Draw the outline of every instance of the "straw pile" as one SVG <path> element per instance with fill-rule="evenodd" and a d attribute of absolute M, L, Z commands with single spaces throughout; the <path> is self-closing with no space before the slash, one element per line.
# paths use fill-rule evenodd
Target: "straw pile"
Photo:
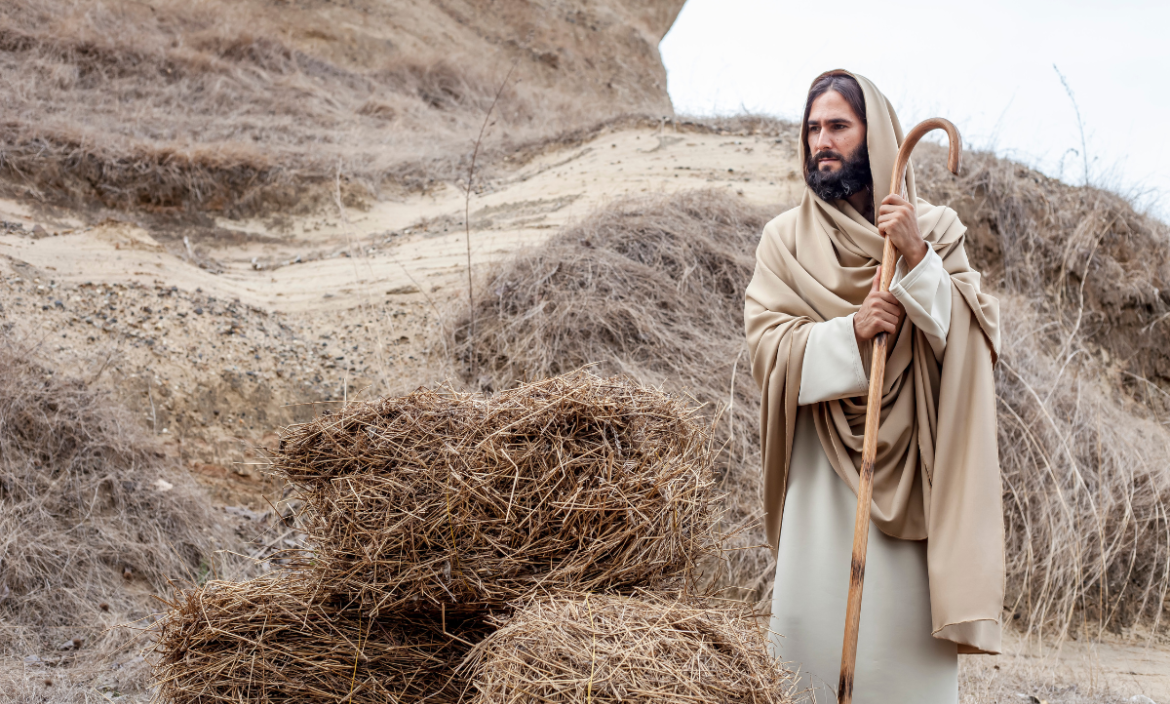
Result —
<path fill-rule="evenodd" d="M 697 561 L 715 551 L 710 500 L 712 479 L 710 442 L 692 409 L 676 397 L 617 378 L 604 379 L 581 372 L 518 387 L 489 398 L 441 387 L 346 409 L 291 430 L 274 459 L 274 468 L 300 488 L 308 510 L 314 568 L 331 588 L 351 596 L 373 615 L 393 611 L 471 613 L 502 606 L 535 590 L 603 591 L 662 586 L 673 580 L 693 580 Z"/>
<path fill-rule="evenodd" d="M 658 703 L 732 702 L 779 704 L 793 701 L 794 676 L 768 654 L 763 632 L 750 617 L 735 610 L 705 608 L 699 604 L 650 598 L 584 595 L 531 601 L 472 651 L 470 661 L 477 668 L 473 704 L 653 702 Z"/>
<path fill-rule="evenodd" d="M 603 592 L 676 589 L 694 578 L 695 565 L 718 547 L 711 526 L 712 447 L 692 408 L 679 399 L 621 378 L 603 379 L 579 372 L 521 387 L 489 398 L 443 387 L 358 405 L 289 430 L 272 466 L 301 490 L 310 547 L 297 569 L 242 583 L 216 582 L 179 592 L 168 615 L 156 626 L 160 699 L 177 704 L 212 702 L 456 702 L 467 688 L 472 668 L 459 666 L 471 648 L 493 630 L 512 600 L 568 589 Z"/>
<path fill-rule="evenodd" d="M 222 702 L 378 702 L 457 702 L 466 683 L 457 676 L 453 668 L 486 630 L 481 622 L 454 622 L 440 623 L 394 619 L 370 619 L 329 599 L 309 579 L 279 573 L 240 583 L 217 581 L 182 593 L 158 627 L 157 651 L 162 655 L 155 668 L 160 700 L 176 704 Z"/>

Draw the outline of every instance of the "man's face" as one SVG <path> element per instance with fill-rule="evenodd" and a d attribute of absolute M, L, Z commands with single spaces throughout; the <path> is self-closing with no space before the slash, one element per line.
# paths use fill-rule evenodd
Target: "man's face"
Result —
<path fill-rule="evenodd" d="M 821 172 L 838 172 L 843 166 L 843 160 L 852 157 L 857 149 L 865 144 L 866 126 L 854 112 L 846 100 L 834 90 L 828 90 L 813 101 L 808 120 L 808 152 L 812 161 Z"/>
<path fill-rule="evenodd" d="M 866 126 L 839 93 L 830 89 L 813 101 L 808 118 L 808 146 L 807 184 L 823 200 L 830 201 L 846 198 L 871 186 L 872 182 L 866 140 Z"/>

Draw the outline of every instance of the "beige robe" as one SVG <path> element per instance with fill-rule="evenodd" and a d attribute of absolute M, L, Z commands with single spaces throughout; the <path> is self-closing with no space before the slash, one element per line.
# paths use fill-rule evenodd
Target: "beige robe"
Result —
<path fill-rule="evenodd" d="M 801 374 L 798 414 L 777 561 L 770 629 L 773 653 L 799 671 L 801 689 L 812 689 L 817 702 L 834 702 L 841 655 L 856 504 L 855 492 L 837 475 L 823 449 L 809 407 L 817 402 L 865 394 L 868 388 L 867 371 L 853 335 L 853 314 L 815 324 L 808 337 Z M 931 637 L 932 629 L 925 541 L 901 540 L 887 536 L 871 523 L 854 692 L 855 703 L 954 704 L 958 700 L 956 644 Z M 932 251 L 905 277 L 901 261 L 891 291 L 906 309 L 908 320 L 924 332 L 937 359 L 943 359 L 950 319 L 950 286 L 939 256 Z"/>

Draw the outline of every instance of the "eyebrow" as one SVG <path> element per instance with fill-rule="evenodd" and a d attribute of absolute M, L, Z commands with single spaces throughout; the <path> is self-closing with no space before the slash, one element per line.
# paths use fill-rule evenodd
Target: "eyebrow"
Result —
<path fill-rule="evenodd" d="M 824 121 L 826 124 L 852 124 L 852 120 L 845 118 L 830 118 Z M 819 126 L 822 121 L 818 120 L 809 120 L 807 124 L 811 126 L 815 125 Z"/>

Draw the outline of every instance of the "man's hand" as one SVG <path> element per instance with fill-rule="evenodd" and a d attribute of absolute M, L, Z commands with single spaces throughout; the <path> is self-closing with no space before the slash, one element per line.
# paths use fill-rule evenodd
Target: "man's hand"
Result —
<path fill-rule="evenodd" d="M 878 266 L 871 288 L 860 309 L 854 316 L 853 323 L 855 335 L 859 344 L 872 339 L 878 334 L 884 332 L 893 335 L 904 313 L 904 309 L 891 292 L 880 292 L 881 266 Z"/>
<path fill-rule="evenodd" d="M 883 199 L 878 210 L 877 226 L 882 235 L 890 238 L 897 250 L 906 261 L 906 271 L 910 271 L 919 264 L 927 252 L 927 246 L 920 234 L 914 206 L 899 195 L 890 194 Z"/>

